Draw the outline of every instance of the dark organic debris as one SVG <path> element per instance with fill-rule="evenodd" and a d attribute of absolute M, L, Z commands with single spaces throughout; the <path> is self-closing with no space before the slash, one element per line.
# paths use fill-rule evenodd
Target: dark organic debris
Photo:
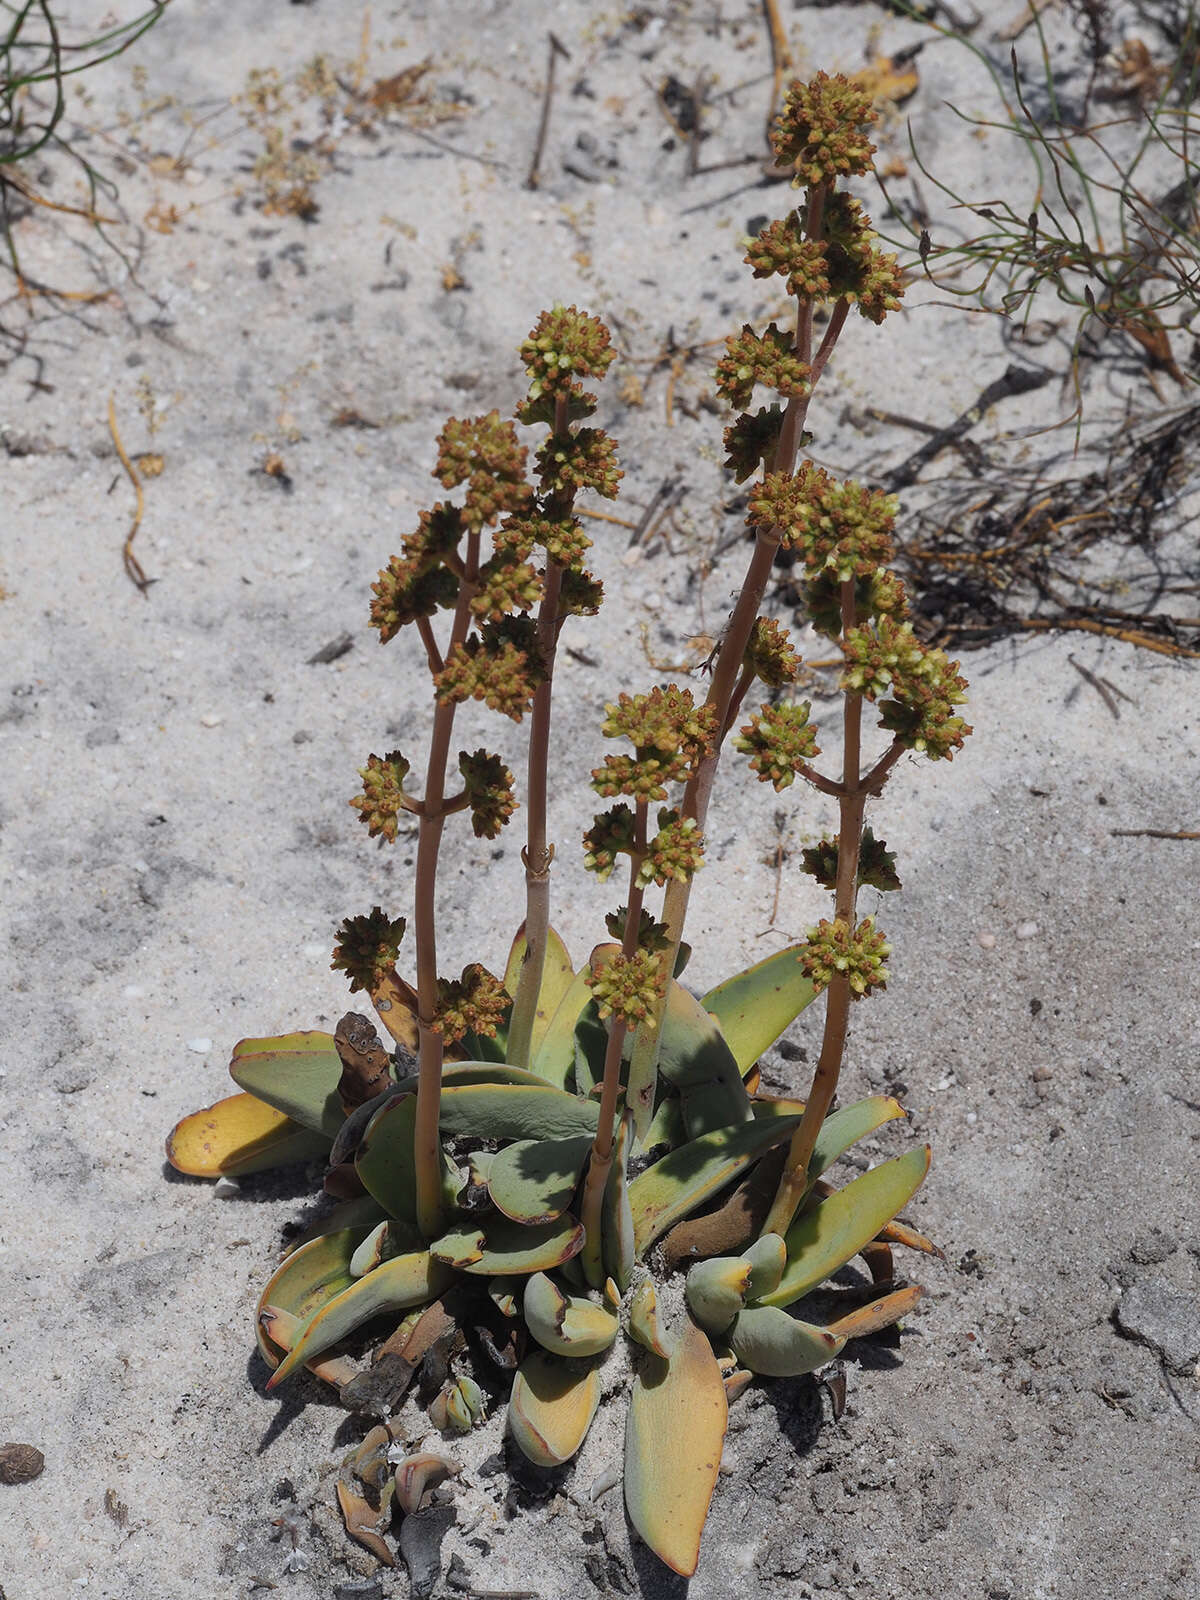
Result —
<path fill-rule="evenodd" d="M 11 1485 L 23 1484 L 34 1480 L 42 1474 L 45 1464 L 44 1454 L 32 1445 L 21 1443 L 7 1443 L 0 1447 L 0 1483 Z"/>

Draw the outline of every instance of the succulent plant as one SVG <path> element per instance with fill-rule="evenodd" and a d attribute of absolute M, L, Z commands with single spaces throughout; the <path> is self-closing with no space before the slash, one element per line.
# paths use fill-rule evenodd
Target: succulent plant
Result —
<path fill-rule="evenodd" d="M 551 428 L 526 482 L 527 452 L 499 414 L 446 424 L 435 476 L 464 499 L 433 506 L 375 582 L 372 620 L 384 642 L 411 623 L 424 643 L 437 705 L 421 796 L 405 788 L 416 764 L 399 751 L 369 756 L 353 806 L 373 837 L 394 841 L 400 810 L 416 816 L 415 985 L 396 971 L 407 923 L 378 907 L 342 923 L 332 963 L 369 997 L 392 1043 L 385 1048 L 367 1017 L 349 1012 L 335 1030 L 240 1041 L 229 1069 L 240 1092 L 180 1122 L 167 1144 L 171 1162 L 196 1176 L 242 1175 L 323 1156 L 332 1208 L 286 1255 L 260 1296 L 254 1326 L 274 1391 L 304 1366 L 359 1413 L 383 1419 L 344 1462 L 337 1491 L 348 1533 L 386 1563 L 392 1508 L 416 1515 L 458 1466 L 437 1452 L 405 1455 L 395 1412 L 418 1377 L 432 1425 L 448 1437 L 467 1434 L 488 1409 L 484 1388 L 510 1383 L 506 1424 L 515 1447 L 539 1468 L 560 1468 L 578 1452 L 601 1401 L 601 1369 L 623 1335 L 633 1344 L 624 1469 L 625 1501 L 635 1531 L 678 1574 L 695 1572 L 731 1403 L 753 1378 L 802 1376 L 912 1309 L 922 1290 L 894 1279 L 892 1245 L 934 1253 L 931 1242 L 897 1219 L 928 1172 L 930 1149 L 919 1146 L 834 1188 L 824 1176 L 854 1145 L 904 1113 L 887 1095 L 833 1109 L 850 1005 L 886 984 L 887 939 L 854 909 L 860 883 L 898 889 L 893 855 L 864 828 L 864 811 L 906 749 L 948 759 L 970 730 L 952 710 L 963 698 L 954 663 L 921 645 L 903 618 L 903 591 L 886 570 L 895 504 L 797 459 L 810 397 L 851 305 L 877 323 L 901 288 L 861 212 L 834 184 L 869 165 L 869 102 L 845 80 L 822 76 L 789 92 L 776 146 L 807 186 L 805 206 L 750 246 L 755 274 L 779 273 L 798 302 L 794 331 L 737 334 L 718 368 L 718 388 L 742 408 L 765 383 L 786 403 L 733 424 L 725 439 L 740 477 L 767 468 L 749 499 L 754 552 L 703 700 L 674 683 L 609 704 L 602 732 L 625 744 L 591 772 L 596 793 L 612 802 L 584 834 L 585 861 L 602 882 L 627 858 L 627 902 L 606 919 L 610 935 L 578 967 L 551 923 L 547 790 L 556 641 L 565 615 L 596 609 L 576 495 L 616 493 L 615 451 L 603 431 L 576 426 L 596 405 L 583 380 L 601 377 L 614 356 L 604 325 L 572 307 L 545 312 L 521 349 L 531 384 L 517 419 Z M 717 762 L 755 680 L 773 696 L 736 737 L 755 776 L 781 790 L 800 778 L 838 801 L 838 834 L 805 853 L 805 868 L 834 893 L 834 914 L 801 940 L 696 996 L 680 982 L 689 952 L 681 937 Z M 525 916 L 500 980 L 475 963 L 454 980 L 438 975 L 435 878 L 443 826 L 467 810 L 477 835 L 493 838 L 515 811 L 511 773 L 486 749 L 460 756 L 461 790 L 446 786 L 455 708 L 472 696 L 529 728 Z M 842 777 L 821 774 L 809 705 L 780 699 L 800 665 L 787 631 L 759 613 L 773 557 L 782 544 L 800 551 L 812 577 L 812 622 L 838 638 L 845 658 Z M 804 1102 L 759 1093 L 758 1061 L 819 994 L 826 995 L 824 1037 L 812 1087 Z M 804 1320 L 793 1310 L 858 1254 L 870 1269 L 871 1292 L 833 1321 Z M 388 1314 L 396 1329 L 362 1368 L 341 1350 L 350 1335 Z M 876 700 L 888 747 L 863 771 L 863 706 Z M 827 332 L 814 352 L 814 300 L 831 302 Z M 437 611 L 453 612 L 448 642 L 436 638 Z M 664 887 L 660 921 L 644 903 Z"/>

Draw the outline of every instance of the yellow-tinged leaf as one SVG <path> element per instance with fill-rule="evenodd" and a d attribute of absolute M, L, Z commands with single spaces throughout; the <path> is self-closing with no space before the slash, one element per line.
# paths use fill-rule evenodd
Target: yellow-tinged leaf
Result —
<path fill-rule="evenodd" d="M 294 1122 L 289 1117 L 248 1093 L 237 1093 L 180 1120 L 166 1141 L 166 1155 L 172 1166 L 184 1174 L 200 1177 L 242 1176 L 306 1160 L 327 1152 L 329 1139 Z"/>
<path fill-rule="evenodd" d="M 576 1366 L 540 1351 L 534 1351 L 522 1362 L 514 1382 L 508 1410 L 508 1426 L 514 1440 L 527 1459 L 541 1467 L 557 1467 L 572 1458 L 582 1444 L 599 1403 L 601 1388 L 599 1375 L 593 1368 L 580 1372 Z"/>
<path fill-rule="evenodd" d="M 289 1313 L 300 1321 L 307 1321 L 312 1314 L 356 1281 L 350 1270 L 350 1263 L 356 1249 L 370 1231 L 369 1225 L 345 1228 L 315 1237 L 287 1256 L 263 1288 L 255 1314 L 256 1335 L 263 1358 L 273 1370 L 281 1361 L 276 1346 L 268 1340 L 260 1319 L 267 1306 Z"/>
<path fill-rule="evenodd" d="M 536 1057 L 558 1008 L 573 984 L 575 976 L 570 955 L 558 933 L 551 927 L 548 932 L 541 982 L 531 1034 L 530 1060 L 536 1071 Z M 523 923 L 512 943 L 504 977 L 504 988 L 515 999 L 527 948 Z"/>
<path fill-rule="evenodd" d="M 853 82 L 870 94 L 873 104 L 878 108 L 898 105 L 908 100 L 916 91 L 919 85 L 918 72 L 910 60 L 899 65 L 890 57 L 880 56 L 875 58 L 864 68 L 850 75 Z"/>
<path fill-rule="evenodd" d="M 687 1578 L 696 1572 L 702 1532 L 717 1479 L 728 1414 L 727 1398 L 722 1375 L 706 1336 L 688 1320 L 667 1361 L 648 1355 L 635 1377 L 626 1430 L 625 1497 L 631 1523 L 648 1546 L 674 1571 Z"/>

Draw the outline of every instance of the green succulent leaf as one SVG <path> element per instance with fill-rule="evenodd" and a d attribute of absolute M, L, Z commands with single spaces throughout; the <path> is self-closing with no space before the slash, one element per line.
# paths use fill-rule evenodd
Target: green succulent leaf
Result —
<path fill-rule="evenodd" d="M 810 1181 L 815 1180 L 857 1142 L 888 1122 L 905 1116 L 904 1109 L 897 1100 L 888 1096 L 873 1096 L 840 1109 L 826 1117 L 815 1142 L 808 1172 Z M 802 1114 L 804 1106 L 801 1101 L 756 1099 L 753 1103 L 755 1117 L 766 1121 L 774 1117 L 788 1117 Z"/>
<path fill-rule="evenodd" d="M 635 1376 L 626 1429 L 624 1491 L 630 1522 L 649 1548 L 676 1573 L 689 1578 L 696 1570 L 702 1533 L 718 1475 L 728 1415 L 727 1399 L 721 1373 L 706 1336 L 688 1320 L 668 1359 L 647 1355 Z"/>
<path fill-rule="evenodd" d="M 601 1382 L 595 1369 L 581 1370 L 540 1350 L 534 1350 L 522 1362 L 515 1378 L 508 1408 L 508 1428 L 516 1444 L 530 1462 L 544 1468 L 560 1466 L 574 1456 L 582 1445 L 600 1402 Z"/>
<path fill-rule="evenodd" d="M 379 1222 L 386 1220 L 386 1214 L 370 1194 L 337 1203 L 329 1213 L 317 1219 L 286 1248 L 280 1259 L 294 1254 L 311 1241 L 329 1234 L 349 1229 L 359 1230 L 360 1235 L 370 1230 Z M 414 1232 L 413 1241 L 409 1248 L 416 1248 L 419 1242 Z"/>
<path fill-rule="evenodd" d="M 721 1032 L 744 1076 L 768 1048 L 784 1033 L 798 1015 L 815 999 L 818 992 L 799 964 L 799 953 L 806 947 L 797 945 L 784 949 L 722 982 L 702 997 L 702 1007 L 716 1016 Z"/>
<path fill-rule="evenodd" d="M 592 1136 L 585 1133 L 562 1139 L 520 1140 L 505 1147 L 496 1153 L 490 1164 L 488 1185 L 493 1203 L 504 1214 L 515 1221 L 534 1224 L 553 1220 L 568 1208 L 592 1143 Z"/>
<path fill-rule="evenodd" d="M 757 1120 L 708 1133 L 674 1150 L 640 1174 L 629 1185 L 636 1249 L 639 1256 L 666 1230 L 720 1190 L 767 1150 L 788 1138 L 800 1122 L 799 1116 Z"/>
<path fill-rule="evenodd" d="M 787 1262 L 786 1242 L 778 1234 L 769 1233 L 762 1236 L 743 1252 L 742 1259 L 751 1267 L 745 1293 L 746 1300 L 758 1300 L 761 1296 L 771 1293 L 778 1286 Z"/>
<path fill-rule="evenodd" d="M 266 1386 L 271 1391 L 285 1381 L 300 1365 L 318 1355 L 374 1316 L 426 1303 L 445 1291 L 453 1281 L 452 1271 L 424 1250 L 392 1258 L 348 1286 L 308 1318 L 288 1353 Z"/>
<path fill-rule="evenodd" d="M 772 1306 L 744 1308 L 737 1316 L 727 1335 L 728 1344 L 743 1366 L 760 1375 L 781 1377 L 796 1376 L 813 1371 L 837 1355 L 846 1341 L 823 1328 L 794 1319 L 785 1311 Z"/>
<path fill-rule="evenodd" d="M 598 1103 L 585 1101 L 541 1082 L 534 1086 L 519 1084 L 477 1084 L 463 1085 L 448 1076 L 442 1091 L 440 1121 L 442 1133 L 451 1137 L 470 1135 L 502 1139 L 568 1139 L 584 1133 L 593 1137 L 598 1123 Z"/>
<path fill-rule="evenodd" d="M 240 1088 L 279 1110 L 299 1124 L 333 1140 L 346 1118 L 337 1091 L 343 1068 L 331 1035 L 316 1030 L 272 1038 L 247 1038 L 235 1044 L 229 1072 Z"/>
<path fill-rule="evenodd" d="M 455 1269 L 464 1270 L 482 1259 L 484 1247 L 484 1233 L 476 1223 L 466 1222 L 459 1227 L 452 1229 L 430 1245 L 430 1252 L 434 1258 Z"/>
<path fill-rule="evenodd" d="M 568 1357 L 586 1357 L 600 1354 L 612 1345 L 619 1329 L 618 1319 L 611 1310 L 584 1297 L 567 1295 L 545 1272 L 537 1272 L 527 1279 L 523 1299 L 523 1314 L 529 1333 L 549 1352 Z"/>
<path fill-rule="evenodd" d="M 628 1160 L 633 1137 L 633 1116 L 628 1110 L 623 1113 L 614 1142 L 613 1159 L 606 1184 L 602 1210 L 602 1255 L 604 1267 L 623 1294 L 631 1279 L 635 1257 L 634 1227 L 628 1187 Z"/>
<path fill-rule="evenodd" d="M 551 1222 L 533 1226 L 518 1223 L 504 1217 L 490 1218 L 484 1224 L 484 1248 L 479 1260 L 466 1265 L 463 1270 L 471 1274 L 491 1277 L 545 1271 L 558 1266 L 576 1256 L 583 1246 L 584 1232 L 582 1224 L 568 1212 Z"/>
<path fill-rule="evenodd" d="M 575 1027 L 591 1001 L 591 990 L 586 980 L 589 968 L 585 969 L 573 978 L 533 1054 L 532 1068 L 539 1077 L 559 1088 L 566 1089 L 575 1067 Z"/>
<path fill-rule="evenodd" d="M 715 1257 L 695 1263 L 687 1274 L 685 1291 L 688 1308 L 695 1319 L 705 1331 L 715 1336 L 722 1335 L 744 1306 L 752 1268 L 748 1261 L 734 1257 Z"/>
<path fill-rule="evenodd" d="M 413 1093 L 388 1097 L 368 1123 L 359 1143 L 355 1160 L 356 1171 L 366 1190 L 390 1216 L 409 1223 L 417 1221 L 414 1143 L 416 1097 Z M 462 1188 L 462 1176 L 443 1151 L 443 1192 L 446 1202 L 452 1204 Z"/>
<path fill-rule="evenodd" d="M 660 1075 L 679 1091 L 681 1112 L 688 1138 L 749 1120 L 753 1114 L 739 1067 L 719 1028 L 702 1003 L 680 985 L 672 981 L 668 990 L 657 1069 Z"/>
<path fill-rule="evenodd" d="M 646 1276 L 633 1297 L 629 1308 L 628 1331 L 631 1337 L 645 1348 L 666 1361 L 670 1354 L 670 1345 L 665 1341 L 657 1313 L 657 1294 L 653 1280 Z"/>
<path fill-rule="evenodd" d="M 777 1288 L 760 1297 L 758 1305 L 783 1308 L 816 1287 L 864 1247 L 910 1201 L 929 1170 L 931 1151 L 924 1145 L 872 1169 L 801 1213 L 786 1234 L 787 1264 Z"/>

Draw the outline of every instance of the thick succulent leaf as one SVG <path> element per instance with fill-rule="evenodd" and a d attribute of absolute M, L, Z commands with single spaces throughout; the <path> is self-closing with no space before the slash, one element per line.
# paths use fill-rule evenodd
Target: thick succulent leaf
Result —
<path fill-rule="evenodd" d="M 259 1318 L 265 1305 L 275 1306 L 303 1321 L 355 1282 L 350 1265 L 354 1252 L 370 1230 L 367 1226 L 345 1228 L 317 1236 L 288 1255 L 263 1288 L 255 1314 L 255 1329 L 260 1351 L 270 1367 L 277 1367 L 280 1358 L 276 1348 L 265 1336 Z"/>
<path fill-rule="evenodd" d="M 856 1143 L 889 1121 L 905 1117 L 904 1109 L 897 1100 L 888 1096 L 873 1096 L 845 1107 L 827 1116 L 817 1136 L 809 1166 L 810 1181 L 818 1177 Z M 753 1102 L 754 1115 L 761 1120 L 803 1114 L 804 1102 L 787 1099 L 758 1099 Z"/>
<path fill-rule="evenodd" d="M 345 1118 L 337 1091 L 343 1068 L 331 1035 L 317 1030 L 269 1039 L 245 1039 L 235 1045 L 229 1072 L 239 1087 L 282 1112 L 305 1127 L 325 1135 L 332 1142 Z"/>
<path fill-rule="evenodd" d="M 414 1055 L 419 1051 L 418 1001 L 415 991 L 393 969 L 382 978 L 377 986 L 370 991 L 371 1000 L 385 1029 L 397 1044 Z"/>
<path fill-rule="evenodd" d="M 547 944 L 531 1037 L 530 1061 L 535 1068 L 538 1051 L 564 999 L 574 983 L 575 973 L 570 955 L 559 934 L 551 927 L 548 931 Z M 523 924 L 512 944 L 504 977 L 504 986 L 510 996 L 515 998 L 527 947 Z M 563 1088 L 564 1084 L 556 1078 L 551 1080 Z"/>
<path fill-rule="evenodd" d="M 575 1064 L 575 1030 L 581 1016 L 591 1001 L 591 989 L 586 980 L 589 969 L 585 969 L 575 976 L 559 1003 L 532 1056 L 532 1068 L 541 1078 L 557 1087 L 565 1089 L 572 1080 Z"/>
<path fill-rule="evenodd" d="M 468 1031 L 461 1042 L 463 1052 L 474 1061 L 486 1063 L 504 1064 L 507 1039 L 507 1025 L 500 1022 L 495 1035 L 478 1034 Z"/>
<path fill-rule="evenodd" d="M 922 1146 L 870 1170 L 805 1211 L 794 1221 L 786 1236 L 788 1262 L 778 1286 L 756 1303 L 770 1307 L 785 1307 L 817 1286 L 865 1246 L 907 1204 L 929 1171 L 930 1147 Z"/>
<path fill-rule="evenodd" d="M 387 1098 L 372 1117 L 360 1139 L 355 1159 L 355 1169 L 366 1190 L 390 1216 L 409 1223 L 416 1221 L 416 1188 L 414 1142 L 416 1095 L 392 1095 Z M 453 1204 L 463 1185 L 463 1177 L 443 1150 L 443 1196 L 448 1204 Z"/>
<path fill-rule="evenodd" d="M 569 1207 L 592 1142 L 591 1136 L 585 1133 L 563 1139 L 519 1140 L 497 1152 L 489 1166 L 488 1187 L 494 1205 L 508 1217 L 518 1222 L 537 1223 L 553 1220 Z"/>
<path fill-rule="evenodd" d="M 689 1138 L 749 1120 L 753 1114 L 738 1065 L 717 1024 L 698 1000 L 674 980 L 668 990 L 657 1068 L 659 1074 L 678 1090 L 685 1129 Z"/>
<path fill-rule="evenodd" d="M 259 1327 L 270 1343 L 284 1353 L 288 1352 L 304 1326 L 304 1322 L 289 1312 L 269 1304 L 264 1306 L 259 1316 Z M 353 1363 L 339 1356 L 313 1359 L 306 1363 L 307 1369 L 316 1376 L 340 1389 L 357 1375 L 357 1370 Z"/>
<path fill-rule="evenodd" d="M 728 1344 L 743 1366 L 760 1375 L 783 1377 L 808 1373 L 832 1359 L 841 1349 L 845 1341 L 827 1330 L 791 1317 L 787 1312 L 772 1306 L 746 1308 L 738 1314 L 727 1336 Z"/>
<path fill-rule="evenodd" d="M 702 1532 L 717 1479 L 728 1414 L 727 1398 L 721 1373 L 706 1336 L 688 1320 L 667 1361 L 647 1355 L 635 1376 L 627 1423 L 624 1484 L 626 1505 L 633 1527 L 653 1552 L 675 1572 L 689 1578 L 696 1571 Z"/>
<path fill-rule="evenodd" d="M 743 1075 L 749 1071 L 766 1049 L 782 1035 L 800 1013 L 816 998 L 817 991 L 802 970 L 797 956 L 802 946 L 792 946 L 729 978 L 704 995 L 701 1002 L 706 1011 L 713 1013 Z"/>
<path fill-rule="evenodd" d="M 594 1001 L 585 1007 L 576 1024 L 574 1035 L 574 1086 L 578 1095 L 588 1095 L 602 1081 L 609 1034 L 606 1023 L 600 1019 L 598 1008 Z"/>
<path fill-rule="evenodd" d="M 596 1355 L 611 1347 L 619 1329 L 618 1319 L 611 1310 L 581 1296 L 569 1296 L 542 1271 L 527 1278 L 523 1299 L 523 1315 L 530 1333 L 548 1351 L 566 1357 L 586 1357 Z"/>
<path fill-rule="evenodd" d="M 166 1155 L 172 1166 L 182 1173 L 198 1177 L 243 1176 L 308 1160 L 324 1154 L 330 1146 L 327 1136 L 301 1125 L 272 1106 L 247 1093 L 237 1093 L 180 1120 L 166 1141 Z"/>
<path fill-rule="evenodd" d="M 621 1293 L 628 1287 L 632 1274 L 635 1255 L 633 1219 L 628 1187 L 628 1159 L 633 1136 L 633 1116 L 628 1110 L 623 1113 L 614 1142 L 612 1165 L 606 1183 L 602 1209 L 602 1263 Z"/>
<path fill-rule="evenodd" d="M 444 1087 L 459 1087 L 477 1085 L 508 1085 L 541 1088 L 545 1087 L 544 1080 L 532 1072 L 497 1061 L 483 1060 L 467 1060 L 448 1064 L 443 1069 L 442 1081 Z M 415 1073 L 398 1082 L 396 1088 L 401 1091 L 415 1093 L 418 1086 L 418 1078 Z"/>
<path fill-rule="evenodd" d="M 433 1259 L 426 1250 L 395 1257 L 353 1283 L 310 1316 L 288 1354 L 267 1384 L 268 1390 L 278 1387 L 305 1361 L 322 1352 L 377 1315 L 423 1304 L 443 1293 L 453 1281 L 453 1270 Z"/>
<path fill-rule="evenodd" d="M 657 1314 L 657 1295 L 653 1280 L 647 1276 L 634 1294 L 629 1308 L 628 1331 L 631 1337 L 644 1347 L 665 1360 L 669 1357 L 670 1347 L 664 1338 Z"/>
<path fill-rule="evenodd" d="M 370 1195 L 363 1195 L 352 1199 L 338 1202 L 331 1211 L 320 1217 L 291 1242 L 281 1254 L 280 1260 L 291 1255 L 313 1240 L 328 1234 L 348 1229 L 359 1230 L 360 1236 L 385 1219 L 386 1213 Z M 420 1242 L 414 1230 L 408 1248 L 417 1248 Z"/>
<path fill-rule="evenodd" d="M 336 1485 L 337 1498 L 347 1535 L 369 1551 L 374 1558 L 387 1568 L 395 1565 L 395 1559 L 382 1536 L 383 1531 L 391 1522 L 391 1493 L 387 1494 L 386 1503 L 376 1509 L 355 1489 L 340 1478 Z"/>
<path fill-rule="evenodd" d="M 437 1259 L 450 1266 L 460 1270 L 479 1261 L 483 1257 L 484 1235 L 482 1229 L 474 1222 L 468 1220 L 461 1225 L 449 1231 L 430 1245 L 430 1253 Z"/>
<path fill-rule="evenodd" d="M 533 1226 L 517 1223 L 503 1217 L 489 1218 L 484 1225 L 484 1247 L 480 1259 L 465 1266 L 463 1270 L 471 1274 L 491 1277 L 508 1274 L 522 1274 L 548 1270 L 569 1260 L 581 1250 L 584 1238 L 584 1226 L 572 1215 L 568 1213 L 549 1223 Z"/>
<path fill-rule="evenodd" d="M 674 1150 L 635 1178 L 629 1185 L 636 1248 L 639 1256 L 667 1229 L 715 1194 L 768 1149 L 789 1138 L 800 1121 L 799 1117 L 751 1121 L 732 1128 L 716 1130 Z"/>
<path fill-rule="evenodd" d="M 778 1285 L 787 1262 L 786 1242 L 778 1234 L 769 1233 L 762 1236 L 743 1252 L 742 1259 L 748 1263 L 750 1272 L 746 1288 L 746 1299 L 754 1300 L 773 1291 Z"/>
<path fill-rule="evenodd" d="M 743 1308 L 752 1268 L 748 1261 L 735 1257 L 715 1257 L 697 1263 L 688 1271 L 685 1292 L 688 1307 L 695 1320 L 710 1334 L 721 1335 Z"/>
<path fill-rule="evenodd" d="M 672 1092 L 663 1096 L 645 1133 L 641 1135 L 643 1147 L 648 1150 L 664 1144 L 672 1148 L 688 1142 L 678 1095 Z"/>
<path fill-rule="evenodd" d="M 515 1378 L 508 1408 L 508 1429 L 522 1453 L 535 1465 L 546 1468 L 559 1466 L 573 1457 L 582 1445 L 599 1404 L 601 1389 L 599 1374 L 593 1369 L 581 1370 L 538 1349 L 524 1359 Z"/>
<path fill-rule="evenodd" d="M 442 1088 L 440 1122 L 442 1133 L 450 1137 L 472 1135 L 498 1139 L 566 1139 L 582 1134 L 593 1136 L 598 1122 L 599 1104 L 582 1100 L 543 1083 L 536 1086 L 476 1084 L 462 1086 L 450 1078 Z"/>

